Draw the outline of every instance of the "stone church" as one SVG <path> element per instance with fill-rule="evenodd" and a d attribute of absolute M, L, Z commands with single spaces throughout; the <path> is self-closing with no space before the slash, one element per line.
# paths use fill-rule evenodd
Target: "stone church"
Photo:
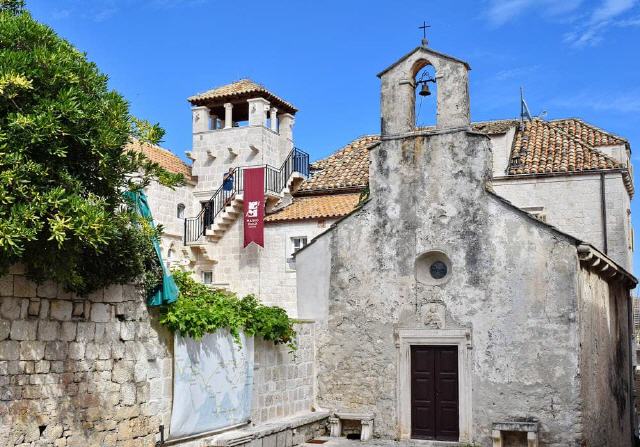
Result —
<path fill-rule="evenodd" d="M 282 306 L 291 316 L 315 322 L 315 363 L 314 408 L 330 411 L 333 434 L 344 434 L 353 420 L 361 424 L 361 433 L 387 439 L 423 439 L 438 445 L 630 445 L 635 426 L 632 399 L 630 291 L 636 284 L 632 269 L 633 236 L 629 206 L 633 193 L 629 143 L 625 139 L 576 118 L 547 121 L 539 118 L 471 123 L 467 63 L 421 45 L 381 72 L 381 134 L 361 136 L 325 159 L 310 164 L 308 154 L 294 146 L 293 130 L 297 108 L 261 85 L 246 79 L 190 97 L 193 115 L 193 148 L 187 155 L 193 163 L 186 164 L 170 152 L 157 147 L 135 146 L 155 161 L 187 178 L 187 184 L 173 191 L 153 183 L 147 190 L 155 219 L 164 226 L 163 255 L 169 266 L 191 269 L 202 282 L 242 294 L 253 293 L 264 303 Z M 243 168 L 265 166 L 265 247 L 242 245 Z M 428 65 L 435 69 L 437 115 L 435 127 L 415 126 L 416 75 Z M 223 189 L 223 177 L 232 173 L 232 189 Z"/>

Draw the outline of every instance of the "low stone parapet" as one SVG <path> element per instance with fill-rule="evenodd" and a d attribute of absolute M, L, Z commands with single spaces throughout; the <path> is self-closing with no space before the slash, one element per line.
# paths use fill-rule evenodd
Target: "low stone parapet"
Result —
<path fill-rule="evenodd" d="M 265 423 L 225 432 L 197 439 L 169 440 L 163 445 L 167 447 L 173 446 L 188 447 L 293 447 L 326 433 L 326 428 L 329 412 L 309 412 Z"/>

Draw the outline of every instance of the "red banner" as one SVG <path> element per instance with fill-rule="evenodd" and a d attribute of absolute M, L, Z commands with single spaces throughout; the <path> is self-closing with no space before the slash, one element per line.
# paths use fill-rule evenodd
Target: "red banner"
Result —
<path fill-rule="evenodd" d="M 264 186 L 264 167 L 258 168 L 247 168 L 243 169 L 243 173 L 244 191 L 243 195 L 244 223 L 244 247 L 247 247 L 252 241 L 264 248 L 264 215 L 265 211 Z"/>

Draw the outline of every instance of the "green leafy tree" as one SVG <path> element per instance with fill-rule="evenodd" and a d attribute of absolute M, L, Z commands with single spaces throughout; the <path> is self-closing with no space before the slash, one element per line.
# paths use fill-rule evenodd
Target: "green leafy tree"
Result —
<path fill-rule="evenodd" d="M 159 126 L 135 119 L 129 112 L 129 105 L 122 96 L 108 88 L 106 76 L 78 50 L 48 27 L 35 21 L 23 8 L 24 2 L 15 0 L 0 0 L 0 275 L 15 263 L 23 263 L 34 280 L 53 279 L 69 290 L 82 294 L 110 284 L 131 282 L 147 274 L 147 283 L 152 284 L 159 272 L 149 237 L 158 237 L 158 232 L 133 212 L 123 197 L 123 191 L 142 188 L 155 178 L 168 186 L 179 184 L 183 176 L 168 173 L 138 152 L 127 150 L 127 144 L 134 138 L 153 143 L 162 139 L 163 131 Z"/>

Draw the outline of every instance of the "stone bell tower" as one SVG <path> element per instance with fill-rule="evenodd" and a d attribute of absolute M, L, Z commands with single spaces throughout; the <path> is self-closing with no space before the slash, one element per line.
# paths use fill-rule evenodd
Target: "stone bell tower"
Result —
<path fill-rule="evenodd" d="M 431 65 L 435 69 L 437 87 L 437 108 L 436 125 L 438 129 L 449 128 L 467 128 L 470 123 L 470 114 L 468 86 L 468 71 L 470 67 L 466 62 L 430 49 L 425 46 L 420 46 L 377 75 L 382 80 L 381 93 L 381 108 L 382 120 L 381 133 L 383 137 L 405 134 L 416 130 L 415 103 L 416 75 L 424 66 Z"/>
<path fill-rule="evenodd" d="M 193 161 L 192 175 L 199 177 L 195 195 L 203 199 L 208 198 L 221 184 L 224 173 L 233 168 L 240 166 L 268 165 L 278 169 L 289 154 L 293 148 L 293 126 L 297 109 L 292 105 L 269 91 L 264 87 L 248 79 L 243 79 L 236 82 L 216 88 L 189 98 L 192 107 L 193 121 L 193 150 L 187 154 Z"/>

